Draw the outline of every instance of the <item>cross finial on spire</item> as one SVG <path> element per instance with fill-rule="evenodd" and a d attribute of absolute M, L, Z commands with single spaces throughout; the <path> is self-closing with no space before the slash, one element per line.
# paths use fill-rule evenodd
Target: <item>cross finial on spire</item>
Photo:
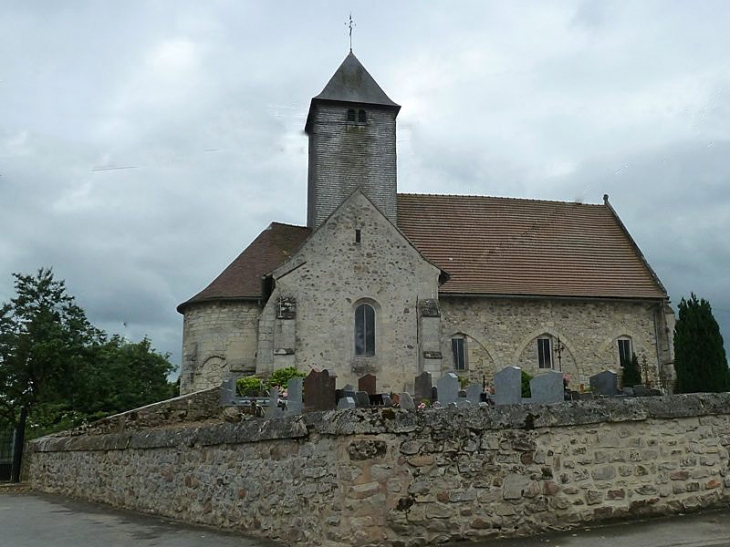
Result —
<path fill-rule="evenodd" d="M 349 44 L 350 52 L 352 52 L 352 36 L 353 28 L 357 26 L 356 25 L 353 21 L 352 15 L 350 12 L 349 18 L 349 22 L 345 24 L 348 26 L 349 30 Z"/>

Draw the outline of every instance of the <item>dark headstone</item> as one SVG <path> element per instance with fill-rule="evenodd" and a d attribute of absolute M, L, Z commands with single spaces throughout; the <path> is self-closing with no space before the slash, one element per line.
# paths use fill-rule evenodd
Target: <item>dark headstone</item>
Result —
<path fill-rule="evenodd" d="M 266 409 L 266 418 L 273 418 L 281 414 L 282 410 L 279 406 L 279 386 L 273 386 L 270 390 L 269 403 Z"/>
<path fill-rule="evenodd" d="M 479 384 L 471 384 L 467 386 L 466 393 L 466 397 L 470 402 L 474 404 L 478 404 L 481 400 L 482 390 L 482 386 Z"/>
<path fill-rule="evenodd" d="M 301 414 L 303 405 L 302 392 L 303 379 L 300 377 L 296 377 L 290 379 L 287 385 L 287 404 L 286 409 L 287 413 L 296 415 Z"/>
<path fill-rule="evenodd" d="M 356 403 L 357 407 L 361 408 L 370 406 L 370 397 L 368 393 L 364 391 L 356 391 L 354 399 Z"/>
<path fill-rule="evenodd" d="M 439 400 L 444 406 L 448 406 L 451 403 L 455 403 L 458 397 L 460 386 L 460 382 L 458 376 L 452 372 L 447 373 L 438 380 L 437 385 Z"/>
<path fill-rule="evenodd" d="M 606 370 L 591 377 L 589 379 L 591 390 L 595 395 L 612 397 L 618 395 L 618 376 L 614 371 Z"/>
<path fill-rule="evenodd" d="M 228 406 L 233 405 L 236 394 L 236 377 L 232 377 L 225 380 L 221 386 L 220 395 L 220 406 Z"/>
<path fill-rule="evenodd" d="M 633 388 L 635 396 L 639 397 L 643 397 L 648 396 L 648 392 L 649 390 L 643 385 L 634 385 Z"/>
<path fill-rule="evenodd" d="M 363 391 L 370 395 L 374 395 L 377 391 L 377 387 L 376 376 L 371 374 L 367 374 L 359 378 L 358 383 L 358 391 Z"/>
<path fill-rule="evenodd" d="M 428 400 L 432 400 L 432 389 L 433 385 L 431 373 L 425 371 L 415 377 L 414 396 L 415 400 L 420 402 L 424 399 Z"/>
<path fill-rule="evenodd" d="M 563 373 L 556 371 L 548 371 L 534 377 L 530 380 L 531 394 L 531 399 L 533 403 L 544 404 L 551 404 L 561 402 L 565 400 L 564 389 Z"/>
<path fill-rule="evenodd" d="M 331 374 L 327 369 L 320 372 L 313 370 L 304 380 L 304 406 L 306 411 L 316 411 L 333 410 L 336 406 L 335 392 L 336 376 Z"/>
<path fill-rule="evenodd" d="M 404 392 L 399 394 L 400 408 L 407 410 L 415 410 L 415 405 L 413 399 L 409 393 Z"/>
<path fill-rule="evenodd" d="M 383 406 L 384 404 L 384 394 L 371 394 L 369 395 L 370 405 L 373 406 Z"/>
<path fill-rule="evenodd" d="M 503 369 L 495 374 L 494 379 L 495 392 L 494 397 L 496 405 L 514 404 L 518 404 L 522 402 L 521 377 L 521 369 L 518 367 L 511 366 Z"/>
<path fill-rule="evenodd" d="M 356 408 L 356 403 L 354 399 L 350 397 L 344 397 L 339 400 L 336 408 L 337 410 L 352 409 Z"/>

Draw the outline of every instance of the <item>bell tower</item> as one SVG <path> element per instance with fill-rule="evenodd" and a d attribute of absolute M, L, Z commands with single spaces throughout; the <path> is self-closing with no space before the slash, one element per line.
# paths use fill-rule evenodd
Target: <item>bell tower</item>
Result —
<path fill-rule="evenodd" d="M 358 187 L 392 223 L 396 223 L 397 164 L 396 151 L 396 120 L 400 107 L 388 97 L 351 51 L 319 95 L 312 99 L 305 128 L 309 142 L 308 194 L 307 226 L 315 229 Z"/>

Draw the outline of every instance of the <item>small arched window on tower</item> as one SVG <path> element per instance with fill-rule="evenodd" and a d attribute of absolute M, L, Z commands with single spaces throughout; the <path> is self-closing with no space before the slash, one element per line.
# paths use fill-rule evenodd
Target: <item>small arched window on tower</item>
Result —
<path fill-rule="evenodd" d="M 375 355 L 375 309 L 369 304 L 360 304 L 355 310 L 355 356 L 371 356 Z"/>
<path fill-rule="evenodd" d="M 347 121 L 350 122 L 355 122 L 356 120 L 356 113 L 355 109 L 348 109 L 347 112 Z"/>
<path fill-rule="evenodd" d="M 361 109 L 358 112 L 358 122 L 361 123 L 366 123 L 367 121 L 367 115 L 365 110 Z"/>

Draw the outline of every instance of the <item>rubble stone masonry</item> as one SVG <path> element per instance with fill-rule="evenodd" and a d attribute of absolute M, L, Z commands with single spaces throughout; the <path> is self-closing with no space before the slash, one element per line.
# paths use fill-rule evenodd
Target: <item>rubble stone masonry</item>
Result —
<path fill-rule="evenodd" d="M 252 535 L 312 546 L 421 545 L 452 540 L 524 535 L 618 518 L 677 513 L 730 501 L 729 447 L 730 436 L 730 394 L 695 394 L 651 398 L 609 399 L 556 404 L 410 411 L 389 408 L 311 413 L 289 418 L 137 430 L 130 428 L 112 434 L 102 427 L 83 435 L 46 437 L 29 443 L 31 483 L 36 490 L 68 495 L 185 521 L 239 530 Z"/>

